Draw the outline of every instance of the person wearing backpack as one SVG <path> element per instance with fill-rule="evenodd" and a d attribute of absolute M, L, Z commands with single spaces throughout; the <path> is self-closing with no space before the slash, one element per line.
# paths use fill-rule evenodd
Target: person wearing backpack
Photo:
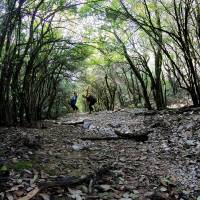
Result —
<path fill-rule="evenodd" d="M 70 100 L 70 106 L 72 107 L 73 111 L 76 111 L 74 112 L 78 111 L 78 107 L 76 105 L 78 96 L 76 92 L 74 92 L 74 94 Z"/>
<path fill-rule="evenodd" d="M 89 114 L 91 114 L 91 112 L 95 109 L 93 107 L 94 105 L 97 101 L 96 97 L 92 95 L 89 93 L 85 96 L 86 95 L 83 95 L 84 99 L 85 97 L 89 107 Z"/>

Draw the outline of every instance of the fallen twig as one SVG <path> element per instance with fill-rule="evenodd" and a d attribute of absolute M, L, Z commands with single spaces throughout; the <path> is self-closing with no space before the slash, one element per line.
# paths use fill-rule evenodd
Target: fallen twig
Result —
<path fill-rule="evenodd" d="M 89 182 L 93 179 L 95 179 L 103 175 L 108 173 L 113 167 L 109 165 L 110 166 L 104 166 L 93 173 L 86 176 L 83 176 L 79 178 L 75 177 L 68 176 L 58 177 L 53 181 L 49 181 L 41 182 L 39 185 L 39 187 L 41 190 L 49 188 L 60 187 L 67 187 L 76 186 L 86 182 L 90 183 Z"/>
<path fill-rule="evenodd" d="M 21 198 L 17 199 L 20 200 L 29 200 L 36 196 L 40 191 L 41 189 L 38 187 L 35 188 L 25 196 Z"/>

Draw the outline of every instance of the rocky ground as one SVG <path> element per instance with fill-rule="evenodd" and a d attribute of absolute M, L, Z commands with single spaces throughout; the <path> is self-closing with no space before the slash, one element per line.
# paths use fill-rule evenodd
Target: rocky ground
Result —
<path fill-rule="evenodd" d="M 0 128 L 0 199 L 6 199 L 11 200 L 15 199 L 24 200 L 32 199 L 49 200 L 49 199 L 62 200 L 75 199 L 80 200 L 84 199 L 91 200 L 95 199 L 120 200 L 129 200 L 133 199 L 144 200 L 169 199 L 173 200 L 177 199 L 182 200 L 200 200 L 200 113 L 199 109 L 194 109 L 186 111 L 171 110 L 165 111 L 148 111 L 139 109 L 133 110 L 125 109 L 113 112 L 104 112 L 94 113 L 90 115 L 81 113 L 78 117 L 70 116 L 53 121 L 45 121 L 41 128 L 28 128 L 4 127 Z M 146 137 L 137 137 L 141 135 Z"/>

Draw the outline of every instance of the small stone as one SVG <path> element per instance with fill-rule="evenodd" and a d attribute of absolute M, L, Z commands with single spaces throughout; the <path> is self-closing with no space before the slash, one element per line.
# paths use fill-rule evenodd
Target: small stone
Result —
<path fill-rule="evenodd" d="M 111 186 L 109 185 L 99 185 L 99 188 L 104 191 L 109 191 L 111 188 Z"/>
<path fill-rule="evenodd" d="M 193 140 L 187 140 L 186 143 L 188 146 L 194 146 L 195 145 L 195 141 Z"/>
<path fill-rule="evenodd" d="M 20 184 L 24 181 L 22 179 L 18 179 L 15 181 L 19 184 Z"/>
<path fill-rule="evenodd" d="M 14 163 L 14 164 L 18 162 L 18 159 L 16 158 L 12 158 L 12 163 Z"/>
<path fill-rule="evenodd" d="M 167 188 L 163 187 L 161 187 L 160 190 L 162 192 L 166 192 L 167 190 Z"/>
<path fill-rule="evenodd" d="M 125 159 L 127 158 L 123 157 L 119 159 L 119 161 L 124 162 L 127 160 Z"/>
<path fill-rule="evenodd" d="M 82 149 L 83 149 L 83 145 L 77 144 L 73 144 L 75 145 L 72 145 L 73 150 L 78 151 Z"/>
<path fill-rule="evenodd" d="M 29 155 L 26 154 L 22 156 L 26 159 L 29 159 Z"/>
<path fill-rule="evenodd" d="M 28 192 L 32 191 L 34 189 L 31 187 L 29 187 L 25 190 Z"/>
<path fill-rule="evenodd" d="M 84 120 L 83 127 L 83 128 L 88 129 L 89 129 L 92 124 L 92 121 L 86 120 Z"/>

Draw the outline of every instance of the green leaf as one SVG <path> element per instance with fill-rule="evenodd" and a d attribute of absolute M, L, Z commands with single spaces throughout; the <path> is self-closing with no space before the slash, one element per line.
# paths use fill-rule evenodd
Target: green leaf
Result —
<path fill-rule="evenodd" d="M 0 171 L 7 171 L 8 170 L 7 166 L 3 165 L 0 169 Z"/>

